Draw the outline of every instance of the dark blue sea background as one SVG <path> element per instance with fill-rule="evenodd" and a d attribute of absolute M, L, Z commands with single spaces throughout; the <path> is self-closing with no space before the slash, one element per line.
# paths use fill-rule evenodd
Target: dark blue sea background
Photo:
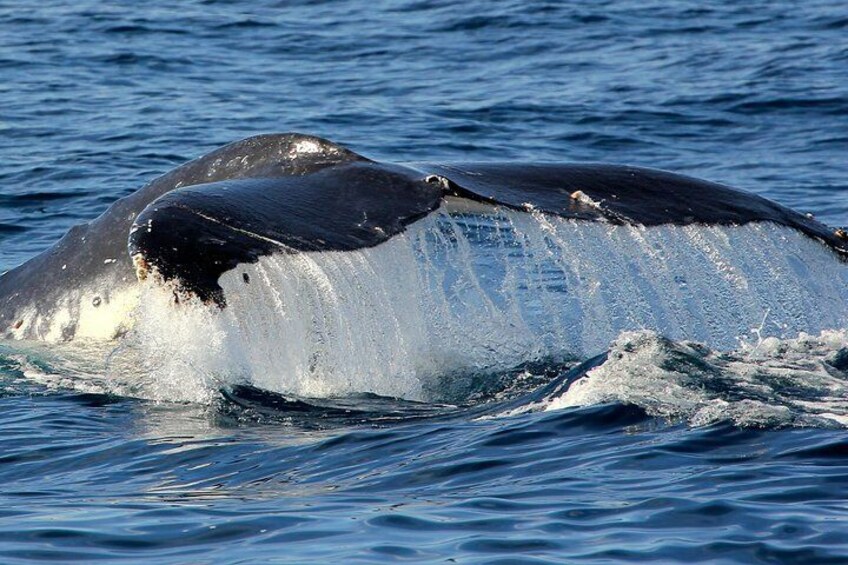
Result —
<path fill-rule="evenodd" d="M 389 0 L 355 1 L 76 1 L 0 2 L 0 272 L 45 250 L 72 226 L 100 215 L 110 204 L 177 165 L 233 140 L 264 132 L 298 131 L 323 136 L 372 158 L 390 161 L 606 161 L 674 170 L 756 192 L 836 226 L 848 224 L 848 8 L 843 2 L 729 1 L 598 2 Z M 0 562 L 365 563 L 378 562 L 545 563 L 575 562 L 848 563 L 848 437 L 842 424 L 807 417 L 822 392 L 804 389 L 803 370 L 848 382 L 846 349 L 802 356 L 780 374 L 792 381 L 774 395 L 803 401 L 780 405 L 787 417 L 747 420 L 739 415 L 746 402 L 772 402 L 771 392 L 742 398 L 726 373 L 723 388 L 709 393 L 736 407 L 733 417 L 694 421 L 682 411 L 653 409 L 644 399 L 512 414 L 488 408 L 486 402 L 507 397 L 516 402 L 559 374 L 547 367 L 527 383 L 450 408 L 361 396 L 337 401 L 330 407 L 290 402 L 256 390 L 226 392 L 210 404 L 168 403 L 87 390 L 43 356 L 0 343 Z M 848 398 L 830 402 L 828 411 L 848 413 Z M 40 372 L 55 376 L 49 383 L 28 375 Z M 752 372 L 774 368 L 751 362 Z M 692 372 L 693 390 L 705 389 Z"/>

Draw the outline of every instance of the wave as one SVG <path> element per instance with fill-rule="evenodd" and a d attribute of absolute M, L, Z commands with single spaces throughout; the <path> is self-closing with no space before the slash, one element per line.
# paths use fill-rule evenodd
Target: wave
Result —
<path fill-rule="evenodd" d="M 577 372 L 539 401 L 521 409 L 554 410 L 611 403 L 630 404 L 643 409 L 652 416 L 699 426 L 728 421 L 738 426 L 770 428 L 791 427 L 848 427 L 848 333 L 842 331 L 824 331 L 816 336 L 805 334 L 793 339 L 768 338 L 745 344 L 734 351 L 720 352 L 694 342 L 672 341 L 653 332 L 625 332 L 616 339 L 602 361 Z"/>

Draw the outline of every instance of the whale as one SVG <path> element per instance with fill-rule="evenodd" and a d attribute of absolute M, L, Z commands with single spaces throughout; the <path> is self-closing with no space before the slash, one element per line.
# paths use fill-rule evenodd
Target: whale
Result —
<path fill-rule="evenodd" d="M 723 341 L 768 319 L 775 328 L 794 333 L 842 326 L 847 319 L 848 235 L 759 195 L 720 184 L 658 169 L 601 163 L 382 163 L 325 139 L 300 133 L 262 134 L 229 144 L 178 167 L 114 203 L 95 220 L 73 228 L 48 250 L 0 276 L 0 336 L 10 340 L 118 340 L 131 330 L 150 291 L 167 297 L 174 311 L 189 307 L 230 314 L 247 309 L 249 300 L 278 303 L 283 319 L 308 302 L 314 306 L 298 323 L 312 332 L 329 317 L 315 313 L 332 302 L 335 338 L 345 335 L 354 348 L 357 330 L 337 318 L 347 312 L 369 317 L 391 301 L 397 327 L 414 326 L 432 342 L 476 342 L 483 351 L 515 350 L 514 356 L 555 354 L 558 347 L 576 355 L 597 354 L 617 331 L 647 328 L 686 338 Z M 512 347 L 509 337 L 493 338 L 494 334 L 512 335 L 526 345 Z M 256 289 L 272 285 L 271 265 L 278 278 L 276 291 Z M 470 319 L 470 328 L 458 329 L 452 318 Z M 411 347 L 409 338 L 396 338 L 397 347 Z M 415 300 L 420 291 L 440 298 Z"/>

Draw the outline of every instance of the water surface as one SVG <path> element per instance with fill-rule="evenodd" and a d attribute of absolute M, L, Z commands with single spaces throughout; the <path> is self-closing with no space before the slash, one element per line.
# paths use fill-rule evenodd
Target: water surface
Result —
<path fill-rule="evenodd" d="M 848 449 L 845 438 L 845 327 L 822 335 L 761 343 L 750 333 L 735 350 L 705 351 L 653 335 L 623 335 L 613 347 L 622 360 L 605 366 L 605 381 L 541 399 L 533 393 L 570 366 L 523 367 L 483 386 L 475 374 L 451 376 L 462 385 L 459 408 L 359 396 L 300 404 L 247 388 L 225 397 L 210 385 L 204 402 L 175 403 L 146 399 L 114 385 L 129 369 L 89 370 L 109 353 L 70 351 L 30 344 L 0 344 L 0 560 L 199 562 L 585 562 L 662 561 L 842 563 L 848 558 L 845 541 Z M 751 190 L 836 225 L 848 224 L 848 12 L 836 2 L 630 2 L 623 0 L 570 5 L 553 2 L 326 1 L 322 2 L 90 2 L 0 3 L 0 269 L 9 269 L 47 248 L 74 224 L 94 218 L 114 201 L 175 166 L 224 143 L 261 132 L 300 131 L 327 137 L 369 157 L 391 161 L 608 161 L 669 169 Z"/>

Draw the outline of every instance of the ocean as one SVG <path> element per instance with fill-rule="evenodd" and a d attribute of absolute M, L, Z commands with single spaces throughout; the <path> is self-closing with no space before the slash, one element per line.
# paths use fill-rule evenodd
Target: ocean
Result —
<path fill-rule="evenodd" d="M 265 354 L 270 351 L 300 352 L 273 323 L 256 316 L 254 337 L 227 348 L 188 319 L 153 308 L 142 315 L 159 316 L 157 330 L 126 342 L 60 344 L 0 340 L 0 562 L 291 563 L 451 562 L 456 563 L 848 563 L 848 326 L 764 336 L 769 311 L 760 326 L 717 329 L 724 341 L 709 346 L 646 330 L 624 331 L 589 344 L 578 358 L 529 357 L 498 374 L 469 370 L 422 376 L 419 364 L 386 328 L 395 322 L 378 305 L 359 301 L 344 320 L 346 335 L 389 336 L 366 347 L 337 336 L 325 344 L 336 356 L 305 380 Z M 296 131 L 321 136 L 369 157 L 388 162 L 598 161 L 666 169 L 752 191 L 837 227 L 848 222 L 848 10 L 838 2 L 653 2 L 449 1 L 431 0 L 104 2 L 51 0 L 34 4 L 0 0 L 0 273 L 46 250 L 74 225 L 91 220 L 154 178 L 225 143 L 260 133 Z M 766 271 L 752 293 L 780 293 L 779 276 Z M 572 384 L 576 364 L 593 358 L 591 376 Z M 468 353 L 460 329 L 445 334 L 459 356 Z M 262 378 L 228 365 L 236 357 L 262 369 Z M 554 341 L 573 329 L 561 324 L 544 334 Z M 513 355 L 480 345 L 479 356 Z M 823 319 L 826 307 L 797 316 Z M 602 267 L 605 250 L 587 247 Z M 142 341 L 147 358 L 127 353 Z M 328 278 L 337 291 L 345 278 Z"/>

